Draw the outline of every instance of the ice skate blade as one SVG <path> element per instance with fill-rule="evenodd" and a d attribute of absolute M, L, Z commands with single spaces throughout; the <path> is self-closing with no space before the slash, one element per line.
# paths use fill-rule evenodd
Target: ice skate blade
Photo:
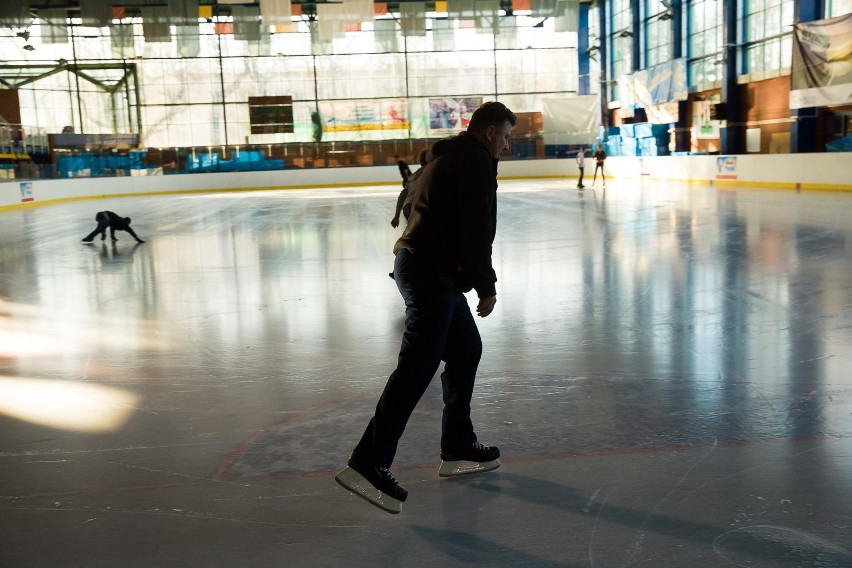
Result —
<path fill-rule="evenodd" d="M 439 471 L 439 477 L 450 477 L 485 472 L 497 469 L 500 465 L 500 460 L 497 459 L 492 461 L 482 462 L 448 461 L 442 461 Z"/>
<path fill-rule="evenodd" d="M 359 473 L 350 467 L 346 467 L 335 476 L 335 480 L 342 486 L 375 506 L 392 514 L 397 514 L 401 512 L 402 508 L 402 503 L 398 500 L 391 497 L 383 493 L 377 489 Z"/>

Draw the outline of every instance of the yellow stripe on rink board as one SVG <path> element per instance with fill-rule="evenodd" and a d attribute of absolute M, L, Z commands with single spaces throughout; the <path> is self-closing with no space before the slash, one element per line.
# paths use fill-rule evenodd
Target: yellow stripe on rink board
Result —
<path fill-rule="evenodd" d="M 347 188 L 377 186 L 399 186 L 399 181 L 364 181 L 366 182 L 286 185 L 247 187 L 187 189 L 178 189 L 147 192 L 139 192 L 120 194 L 104 194 L 46 199 L 0 206 L 0 211 L 20 209 L 41 205 L 56 204 L 66 202 L 112 198 L 207 193 L 319 189 Z M 735 180 L 724 180 L 652 178 L 644 176 L 642 177 L 611 177 L 610 181 L 615 182 L 640 179 L 658 182 L 706 185 L 718 187 L 750 189 L 785 189 L 797 191 L 825 191 L 852 192 L 852 184 L 828 184 L 785 182 L 770 182 Z M 577 179 L 577 175 L 552 175 L 528 176 L 498 176 L 498 180 L 530 180 L 561 179 L 572 180 Z"/>
<path fill-rule="evenodd" d="M 381 186 L 400 186 L 398 181 L 376 181 L 372 182 L 321 184 L 286 185 L 249 187 L 213 188 L 191 189 L 179 189 L 148 192 L 140 192 L 116 194 L 101 194 L 85 196 L 77 196 L 38 200 L 22 203 L 0 206 L 0 211 L 26 208 L 41 205 L 56 204 L 66 202 L 114 198 L 188 194 L 203 193 L 221 193 L 263 191 L 326 189 L 364 187 Z"/>

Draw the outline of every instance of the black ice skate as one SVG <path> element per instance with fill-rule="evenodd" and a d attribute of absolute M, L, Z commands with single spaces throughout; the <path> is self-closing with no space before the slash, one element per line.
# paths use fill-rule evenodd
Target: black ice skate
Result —
<path fill-rule="evenodd" d="M 365 499 L 372 504 L 392 514 L 399 514 L 402 509 L 402 503 L 406 500 L 408 492 L 400 486 L 394 477 L 387 468 L 365 465 L 358 462 L 354 457 L 350 457 L 347 467 L 337 474 L 335 478 L 338 483 L 355 494 Z"/>
<path fill-rule="evenodd" d="M 440 453 L 442 461 L 439 471 L 439 476 L 446 477 L 484 472 L 498 468 L 500 464 L 500 453 L 497 447 L 489 447 L 475 441 L 470 447 L 462 448 L 442 449 Z"/>

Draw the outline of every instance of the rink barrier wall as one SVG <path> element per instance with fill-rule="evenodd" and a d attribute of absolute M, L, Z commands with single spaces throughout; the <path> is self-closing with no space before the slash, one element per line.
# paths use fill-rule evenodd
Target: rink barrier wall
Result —
<path fill-rule="evenodd" d="M 0 209 L 16 208 L 63 201 L 112 197 L 185 193 L 250 191 L 292 189 L 332 188 L 385 185 L 396 189 L 402 189 L 397 166 L 387 166 L 214 173 L 21 181 L 15 180 L 0 182 Z M 852 153 L 820 153 L 722 156 L 613 157 L 606 159 L 605 172 L 609 180 L 645 180 L 709 184 L 722 187 L 783 188 L 798 190 L 827 190 L 852 191 Z M 557 179 L 576 180 L 578 171 L 575 160 L 563 159 L 503 161 L 499 167 L 500 179 Z M 585 171 L 587 179 L 594 173 L 594 161 L 587 157 Z"/>

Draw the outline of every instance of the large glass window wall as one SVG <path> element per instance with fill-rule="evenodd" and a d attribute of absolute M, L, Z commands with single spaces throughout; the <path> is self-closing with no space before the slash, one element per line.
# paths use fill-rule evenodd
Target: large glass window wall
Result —
<path fill-rule="evenodd" d="M 516 13 L 513 17 L 502 16 L 496 28 L 477 29 L 472 21 L 453 20 L 437 34 L 432 33 L 434 18 L 427 18 L 425 35 L 404 37 L 394 19 L 364 23 L 359 31 L 347 32 L 318 49 L 307 22 L 293 22 L 292 31 L 264 36 L 261 42 L 241 41 L 229 32 L 230 17 L 198 21 L 197 38 L 172 25 L 170 42 L 145 41 L 142 19 L 130 16 L 105 28 L 84 27 L 79 20 L 70 20 L 71 37 L 67 43 L 51 44 L 40 41 L 38 24 L 31 27 L 33 51 L 22 51 L 14 36 L 0 38 L 0 51 L 14 56 L 22 68 L 44 65 L 46 71 L 59 60 L 82 64 L 127 66 L 132 71 L 119 86 L 123 71 L 99 86 L 63 69 L 19 88 L 23 123 L 54 133 L 68 127 L 84 133 L 142 132 L 144 144 L 151 147 L 206 146 L 251 143 L 303 142 L 312 140 L 311 114 L 327 102 L 405 100 L 412 129 L 405 131 L 332 132 L 324 134 L 323 141 L 419 138 L 428 136 L 429 99 L 440 97 L 478 97 L 511 101 L 515 112 L 542 111 L 544 97 L 575 95 L 577 88 L 577 32 L 557 32 L 553 19 L 543 20 Z M 293 134 L 250 135 L 248 97 L 277 95 L 292 96 L 295 125 Z M 188 59 L 180 55 L 188 50 L 197 55 Z M 92 70 L 89 74 L 100 77 L 104 72 Z"/>

